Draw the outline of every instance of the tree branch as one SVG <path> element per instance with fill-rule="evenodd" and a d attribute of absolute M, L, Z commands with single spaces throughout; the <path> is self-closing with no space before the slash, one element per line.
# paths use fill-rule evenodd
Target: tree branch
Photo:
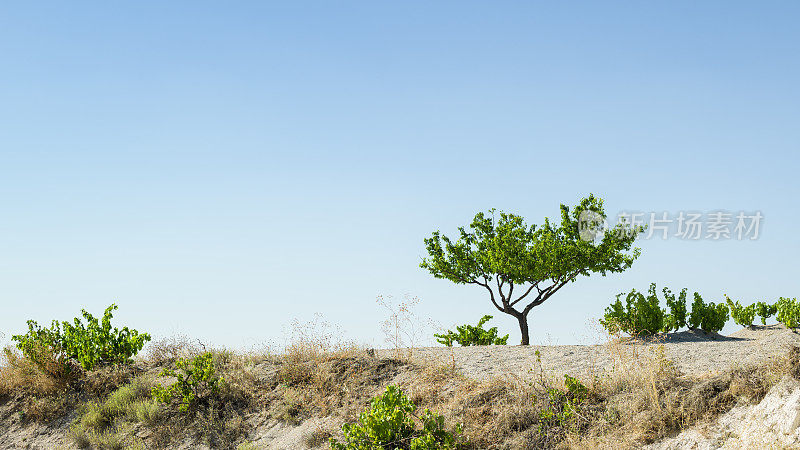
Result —
<path fill-rule="evenodd" d="M 507 298 L 504 294 L 502 290 L 502 287 L 505 281 L 505 280 L 501 278 L 500 274 L 496 274 L 495 277 L 498 288 L 498 291 L 501 298 L 501 301 L 504 307 L 508 305 L 509 304 L 510 296 Z"/>
<path fill-rule="evenodd" d="M 485 275 L 484 278 L 486 281 L 482 283 L 476 280 L 472 280 L 469 284 L 476 284 L 484 287 L 489 291 L 492 304 L 501 312 L 507 312 L 502 308 L 500 307 L 496 301 L 494 294 L 494 293 L 488 284 L 488 280 Z"/>
<path fill-rule="evenodd" d="M 538 282 L 530 286 L 527 291 L 521 296 L 517 299 L 512 302 L 511 302 L 509 306 L 513 306 L 526 297 L 533 289 L 535 286 L 539 291 L 541 297 L 541 289 L 538 288 Z"/>
<path fill-rule="evenodd" d="M 544 291 L 545 295 L 540 295 L 523 310 L 523 314 L 529 313 L 532 308 L 539 305 L 543 303 L 550 297 L 554 294 L 564 286 L 575 279 L 579 275 L 585 271 L 583 270 L 579 270 L 562 281 L 560 282 L 557 281 L 546 289 Z"/>

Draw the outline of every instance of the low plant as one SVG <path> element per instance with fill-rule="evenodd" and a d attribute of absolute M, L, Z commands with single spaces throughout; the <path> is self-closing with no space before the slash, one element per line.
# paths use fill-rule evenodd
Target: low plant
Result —
<path fill-rule="evenodd" d="M 224 378 L 216 376 L 214 365 L 214 358 L 211 352 L 207 352 L 190 359 L 179 359 L 176 363 L 177 370 L 164 369 L 159 376 L 167 376 L 176 378 L 176 382 L 166 387 L 159 383 L 152 388 L 152 397 L 162 403 L 170 404 L 177 399 L 179 406 L 179 410 L 184 413 L 199 400 L 206 398 L 218 392 L 224 382 Z"/>
<path fill-rule="evenodd" d="M 664 287 L 663 290 L 667 305 L 669 308 L 669 312 L 664 319 L 663 331 L 667 332 L 676 331 L 686 326 L 687 312 L 686 301 L 687 289 L 683 288 L 680 292 L 677 298 L 668 287 Z"/>
<path fill-rule="evenodd" d="M 755 304 L 756 311 L 761 321 L 762 325 L 766 325 L 766 320 L 777 313 L 777 304 L 770 304 L 760 301 Z"/>
<path fill-rule="evenodd" d="M 578 379 L 565 374 L 565 390 L 561 390 L 553 387 L 547 389 L 548 401 L 545 407 L 539 411 L 539 431 L 543 432 L 547 429 L 557 426 L 563 429 L 569 428 L 571 420 L 577 412 L 579 404 L 586 399 L 588 392 L 588 388 L 579 381 Z"/>
<path fill-rule="evenodd" d="M 333 438 L 330 439 L 330 448 L 337 450 L 369 450 L 392 449 L 427 450 L 444 449 L 457 449 L 463 446 L 460 425 L 453 430 L 446 430 L 443 417 L 426 409 L 422 417 L 414 416 L 416 407 L 399 388 L 390 384 L 383 395 L 373 398 L 370 408 L 362 412 L 357 423 L 343 425 L 344 441 L 340 442 Z M 421 428 L 417 428 L 412 417 L 417 419 L 421 424 Z"/>
<path fill-rule="evenodd" d="M 729 310 L 727 305 L 723 304 L 716 304 L 712 302 L 706 304 L 699 293 L 695 292 L 691 311 L 689 315 L 688 323 L 689 329 L 700 329 L 706 332 L 717 332 L 722 329 L 729 318 Z"/>
<path fill-rule="evenodd" d="M 751 327 L 755 318 L 756 312 L 756 304 L 752 304 L 747 306 L 743 306 L 737 301 L 732 300 L 725 294 L 726 302 L 730 310 L 730 315 L 733 319 L 735 323 L 744 327 Z"/>
<path fill-rule="evenodd" d="M 800 327 L 800 302 L 795 298 L 788 298 L 780 297 L 779 301 L 775 305 L 777 311 L 776 318 L 778 322 L 795 332 L 798 327 Z"/>
<path fill-rule="evenodd" d="M 45 363 L 44 354 L 51 353 L 57 357 L 75 360 L 86 370 L 91 370 L 102 364 L 118 364 L 129 363 L 151 337 L 146 333 L 140 333 L 127 327 L 120 329 L 111 327 L 112 312 L 118 308 L 116 304 L 112 304 L 105 311 L 102 319 L 97 319 L 85 310 L 82 310 L 82 315 L 86 321 L 85 325 L 80 318 L 75 318 L 72 323 L 67 321 L 59 322 L 54 320 L 49 328 L 42 327 L 34 320 L 28 320 L 28 332 L 23 335 L 13 335 L 12 339 L 25 357 L 41 365 Z"/>
<path fill-rule="evenodd" d="M 659 305 L 659 300 L 656 294 L 655 283 L 651 283 L 647 296 L 633 288 L 625 297 L 625 305 L 621 299 L 624 293 L 617 294 L 616 302 L 606 308 L 604 318 L 599 321 L 610 333 L 624 332 L 633 335 L 648 335 L 657 333 L 663 330 L 665 325 L 665 311 Z"/>
<path fill-rule="evenodd" d="M 438 342 L 452 348 L 453 341 L 463 346 L 502 345 L 506 345 L 509 335 L 507 334 L 502 337 L 498 337 L 498 331 L 497 327 L 493 327 L 487 330 L 483 329 L 484 324 L 494 317 L 490 315 L 484 315 L 478 322 L 476 326 L 467 324 L 456 327 L 457 333 L 449 330 L 443 334 L 434 334 Z"/>

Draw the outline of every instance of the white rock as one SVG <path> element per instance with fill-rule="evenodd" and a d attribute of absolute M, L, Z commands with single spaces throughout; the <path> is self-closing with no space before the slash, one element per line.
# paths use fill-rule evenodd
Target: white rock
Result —
<path fill-rule="evenodd" d="M 800 381 L 786 377 L 773 387 L 758 405 L 744 405 L 735 407 L 730 411 L 718 418 L 715 422 L 683 431 L 679 435 L 648 446 L 650 450 L 684 449 L 739 449 L 762 448 L 766 449 L 789 448 L 798 448 L 800 441 Z"/>

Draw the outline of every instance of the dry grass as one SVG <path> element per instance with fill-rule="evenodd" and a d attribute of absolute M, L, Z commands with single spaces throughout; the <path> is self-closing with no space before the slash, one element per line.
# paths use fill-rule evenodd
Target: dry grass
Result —
<path fill-rule="evenodd" d="M 152 366 L 161 367 L 174 364 L 178 359 L 191 357 L 201 353 L 205 346 L 198 341 L 194 341 L 185 336 L 172 336 L 154 341 L 148 344 L 148 350 L 145 358 L 145 362 Z"/>
<path fill-rule="evenodd" d="M 665 358 L 663 348 L 657 345 L 639 346 L 612 340 L 608 350 L 616 356 L 613 370 L 582 379 L 585 390 L 571 391 L 562 374 L 533 373 L 525 378 L 510 375 L 480 382 L 466 377 L 452 364 L 420 365 L 407 359 L 377 358 L 358 346 L 331 342 L 331 335 L 310 333 L 297 339 L 283 354 L 263 356 L 246 355 L 214 349 L 215 370 L 226 380 L 222 388 L 200 406 L 184 414 L 172 406 L 156 404 L 149 397 L 149 385 L 162 367 L 173 367 L 177 358 L 196 354 L 200 348 L 185 340 L 162 341 L 152 350 L 143 367 L 109 367 L 79 374 L 80 381 L 34 366 L 13 351 L 6 352 L 7 363 L 0 371 L 0 394 L 22 406 L 32 418 L 62 414 L 80 400 L 87 402 L 72 432 L 76 445 L 110 448 L 138 443 L 130 438 L 135 430 L 147 428 L 147 447 L 166 448 L 188 438 L 215 448 L 233 448 L 254 437 L 250 418 L 259 417 L 296 424 L 310 418 L 331 416 L 350 423 L 389 384 L 397 384 L 421 410 L 428 408 L 444 416 L 448 429 L 460 423 L 471 448 L 500 449 L 529 448 L 637 448 L 722 414 L 740 402 L 758 402 L 781 377 L 788 375 L 800 379 L 800 349 L 792 348 L 783 360 L 752 367 L 737 368 L 718 375 L 698 378 L 684 376 Z M 338 432 L 322 428 L 308 435 L 306 445 L 318 445 Z"/>
<path fill-rule="evenodd" d="M 150 403 L 148 398 L 152 384 L 144 378 L 136 378 L 130 383 L 124 385 L 110 394 L 104 401 L 92 401 L 82 406 L 79 418 L 70 429 L 74 443 L 81 448 L 91 447 L 102 448 L 125 448 L 135 444 L 136 440 L 130 436 L 131 424 L 137 420 L 141 409 Z"/>
<path fill-rule="evenodd" d="M 36 352 L 38 356 L 38 363 L 24 357 L 17 349 L 12 347 L 6 347 L 3 352 L 5 361 L 0 367 L 0 395 L 7 396 L 24 389 L 29 394 L 40 396 L 45 396 L 63 392 L 76 378 L 76 373 L 80 369 L 57 357 L 48 348 L 41 348 Z"/>
<path fill-rule="evenodd" d="M 790 350 L 785 358 L 778 362 L 769 362 L 758 366 L 732 369 L 721 374 L 700 378 L 683 376 L 664 356 L 663 346 L 655 346 L 621 360 L 614 371 L 591 380 L 589 386 L 597 401 L 587 425 L 581 428 L 580 433 L 567 433 L 563 445 L 574 448 L 637 448 L 644 444 L 651 443 L 698 423 L 711 420 L 728 411 L 739 402 L 754 403 L 760 401 L 774 384 L 787 374 L 797 377 L 797 367 L 800 362 L 800 352 L 795 348 Z"/>
<path fill-rule="evenodd" d="M 135 414 L 138 422 L 152 430 L 152 445 L 159 448 L 170 447 L 177 440 L 187 436 L 192 436 L 212 448 L 233 448 L 245 438 L 249 430 L 245 417 L 253 412 L 260 389 L 260 382 L 252 372 L 253 358 L 247 355 L 239 355 L 226 350 L 212 350 L 216 374 L 225 380 L 219 389 L 209 393 L 210 395 L 201 399 L 187 412 L 180 412 L 175 404 L 161 405 L 157 408 L 146 405 L 141 405 Z"/>
<path fill-rule="evenodd" d="M 12 402 L 24 420 L 46 422 L 62 416 L 81 402 L 88 399 L 102 398 L 130 379 L 138 370 L 133 366 L 114 366 L 102 368 L 87 373 L 78 365 L 55 356 L 45 348 L 37 352 L 36 362 L 24 357 L 14 348 L 4 348 L 4 362 L 0 367 L 0 397 Z"/>
<path fill-rule="evenodd" d="M 404 361 L 393 359 L 379 359 L 367 356 L 366 351 L 357 347 L 341 348 L 331 352 L 322 351 L 314 346 L 293 345 L 282 355 L 272 360 L 277 369 L 273 394 L 269 400 L 272 404 L 273 415 L 289 422 L 295 422 L 308 417 L 323 417 L 334 413 L 350 415 L 362 408 L 366 398 L 378 389 L 384 387 L 409 364 Z"/>
<path fill-rule="evenodd" d="M 755 403 L 761 400 L 772 386 L 786 374 L 800 379 L 800 349 L 792 348 L 783 360 L 752 367 L 737 368 L 715 376 L 696 378 L 683 376 L 664 356 L 663 346 L 651 346 L 634 354 L 627 352 L 625 359 L 619 361 L 614 371 L 582 380 L 587 390 L 582 395 L 573 396 L 562 380 L 539 373 L 526 380 L 510 376 L 479 382 L 465 378 L 450 366 L 409 367 L 409 371 L 398 383 L 418 406 L 444 414 L 450 424 L 461 423 L 473 448 L 637 448 L 704 421 L 711 420 L 728 411 L 739 402 Z"/>

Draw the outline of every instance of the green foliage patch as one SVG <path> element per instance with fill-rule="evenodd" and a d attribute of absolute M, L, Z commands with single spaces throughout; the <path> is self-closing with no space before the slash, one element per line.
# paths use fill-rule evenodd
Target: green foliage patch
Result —
<path fill-rule="evenodd" d="M 72 323 L 67 321 L 59 322 L 54 320 L 49 328 L 40 327 L 36 321 L 31 320 L 27 322 L 29 330 L 26 334 L 11 336 L 25 357 L 42 364 L 42 350 L 46 349 L 52 354 L 77 361 L 86 370 L 91 370 L 100 365 L 129 363 L 151 337 L 146 333 L 140 333 L 127 327 L 120 329 L 111 327 L 112 312 L 118 308 L 116 304 L 112 304 L 105 311 L 103 317 L 99 320 L 83 309 L 82 316 L 87 321 L 85 325 L 80 318 L 75 318 Z"/>
<path fill-rule="evenodd" d="M 646 296 L 635 289 L 631 290 L 626 296 L 624 306 L 621 300 L 623 293 L 618 294 L 615 302 L 607 308 L 604 317 L 600 322 L 611 333 L 625 332 L 631 335 L 648 335 L 658 333 L 664 328 L 665 320 L 665 312 L 659 305 L 659 300 L 656 294 L 656 284 L 652 283 Z"/>
<path fill-rule="evenodd" d="M 467 324 L 456 327 L 457 333 L 450 330 L 443 334 L 434 334 L 438 342 L 449 347 L 455 342 L 463 346 L 503 345 L 506 345 L 509 335 L 507 334 L 503 337 L 498 337 L 498 332 L 497 327 L 493 327 L 487 330 L 483 329 L 484 324 L 494 317 L 490 315 L 484 315 L 478 322 L 476 326 Z"/>
<path fill-rule="evenodd" d="M 462 448 L 464 442 L 461 436 L 461 427 L 457 426 L 454 430 L 446 430 L 444 422 L 444 418 L 426 409 L 422 417 L 416 417 L 423 427 L 417 428 L 413 420 L 416 407 L 397 386 L 388 386 L 384 394 L 373 398 L 370 408 L 362 412 L 357 423 L 343 425 L 344 441 L 340 442 L 333 438 L 330 439 L 330 448 L 337 450 L 369 450 L 400 449 L 421 450 L 452 449 Z"/>
<path fill-rule="evenodd" d="M 579 381 L 578 379 L 565 374 L 565 391 L 555 388 L 548 388 L 547 392 L 548 396 L 548 403 L 539 413 L 539 431 L 542 432 L 555 426 L 565 429 L 569 428 L 571 421 L 578 410 L 578 406 L 587 398 L 588 392 L 588 388 Z"/>
<path fill-rule="evenodd" d="M 667 305 L 669 308 L 669 313 L 665 316 L 663 330 L 664 332 L 676 331 L 686 326 L 687 314 L 686 299 L 687 293 L 687 289 L 683 288 L 680 292 L 677 298 L 668 287 L 664 287 L 663 290 Z"/>
<path fill-rule="evenodd" d="M 712 302 L 706 304 L 699 293 L 695 292 L 691 312 L 689 316 L 688 325 L 690 329 L 700 329 L 706 332 L 717 332 L 721 330 L 729 319 L 729 309 L 724 303 L 716 304 Z"/>
<path fill-rule="evenodd" d="M 787 298 L 781 297 L 775 305 L 777 312 L 776 318 L 778 322 L 791 329 L 794 331 L 800 326 L 800 302 L 795 298 Z"/>
<path fill-rule="evenodd" d="M 651 283 L 647 296 L 633 288 L 627 295 L 622 293 L 617 295 L 616 301 L 606 308 L 604 316 L 600 321 L 601 325 L 612 334 L 623 332 L 632 336 L 641 335 L 650 335 L 662 332 L 676 331 L 685 326 L 691 329 L 701 329 L 707 332 L 717 332 L 721 330 L 729 318 L 729 308 L 724 304 L 705 303 L 699 293 L 695 292 L 691 312 L 687 313 L 686 301 L 687 291 L 685 287 L 677 297 L 666 286 L 662 291 L 669 309 L 669 313 L 660 306 L 655 283 Z M 755 313 L 755 307 L 745 311 Z M 746 317 L 740 316 L 741 320 L 746 321 Z M 620 298 L 625 295 L 625 302 Z"/>
<path fill-rule="evenodd" d="M 757 311 L 757 304 L 752 304 L 747 306 L 743 306 L 737 301 L 731 299 L 725 294 L 727 304 L 730 310 L 730 314 L 736 324 L 746 327 L 752 327 Z M 762 316 L 762 320 L 765 324 L 765 320 Z"/>
<path fill-rule="evenodd" d="M 179 410 L 184 413 L 199 400 L 206 398 L 218 392 L 224 382 L 224 378 L 216 376 L 214 365 L 214 359 L 211 351 L 196 356 L 192 359 L 179 359 L 176 363 L 177 370 L 165 369 L 161 372 L 161 376 L 168 376 L 176 378 L 176 382 L 169 386 L 157 385 L 152 388 L 152 398 L 169 405 L 176 399 L 179 403 Z"/>
<path fill-rule="evenodd" d="M 770 304 L 760 301 L 755 304 L 756 311 L 760 318 L 762 325 L 766 325 L 766 320 L 777 313 L 777 304 Z"/>

